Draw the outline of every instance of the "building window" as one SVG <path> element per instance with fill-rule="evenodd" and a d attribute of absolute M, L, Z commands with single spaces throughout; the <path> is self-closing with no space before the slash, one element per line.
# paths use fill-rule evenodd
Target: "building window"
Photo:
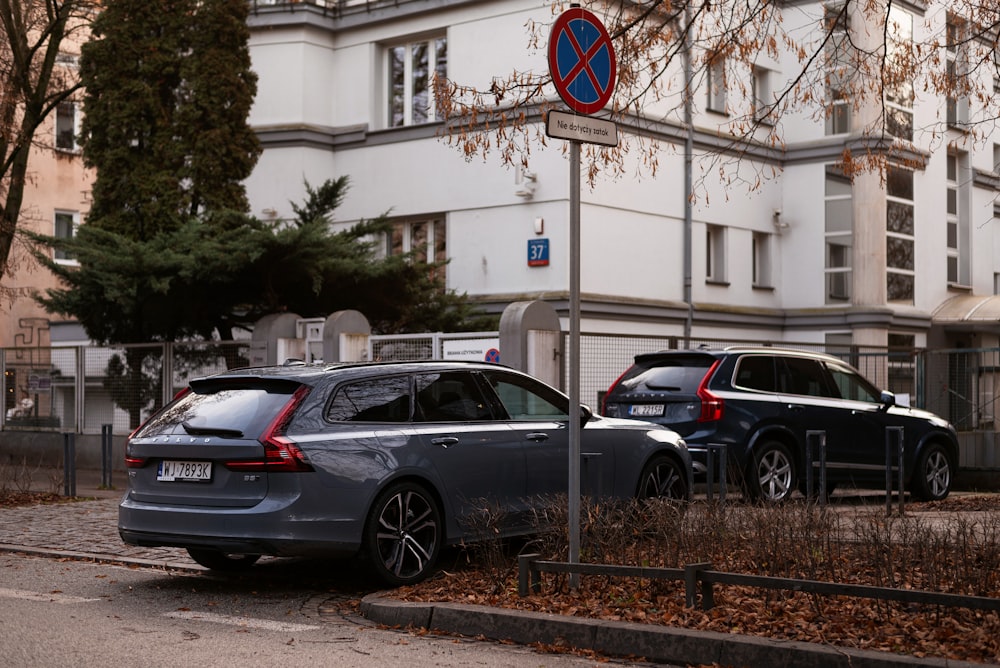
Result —
<path fill-rule="evenodd" d="M 434 80 L 447 78 L 447 41 L 444 36 L 427 40 L 393 46 L 387 49 L 389 92 L 388 124 L 391 128 L 443 120 L 442 114 L 436 109 L 434 93 Z"/>
<path fill-rule="evenodd" d="M 849 23 L 846 4 L 828 6 L 824 7 L 824 21 L 826 29 L 831 34 L 825 50 L 827 74 L 826 81 L 826 99 L 827 107 L 825 131 L 826 135 L 849 133 L 851 116 L 851 98 L 850 83 L 853 78 L 854 67 L 851 61 L 851 48 L 849 36 Z"/>
<path fill-rule="evenodd" d="M 767 233 L 758 232 L 754 232 L 752 239 L 752 285 L 755 287 L 772 287 L 772 277 L 771 260 L 772 252 L 771 248 L 772 240 L 772 235 Z"/>
<path fill-rule="evenodd" d="M 726 114 L 726 64 L 725 57 L 719 54 L 709 56 L 706 68 L 707 102 L 707 110 Z"/>
<path fill-rule="evenodd" d="M 838 304 L 850 301 L 852 296 L 852 266 L 853 220 L 852 186 L 850 181 L 836 165 L 827 165 L 825 181 L 825 304 Z"/>
<path fill-rule="evenodd" d="M 55 145 L 57 149 L 67 151 L 76 151 L 78 147 L 76 142 L 76 138 L 78 133 L 78 107 L 76 103 L 71 101 L 67 101 L 60 103 L 57 107 L 55 117 Z"/>
<path fill-rule="evenodd" d="M 967 98 L 961 93 L 967 70 L 966 64 L 965 29 L 965 22 L 958 17 L 949 14 L 946 23 L 946 83 L 948 91 L 946 98 L 946 119 L 948 127 L 959 127 L 967 124 L 969 107 Z"/>
<path fill-rule="evenodd" d="M 771 84 L 771 70 L 754 65 L 752 69 L 752 90 L 753 118 L 756 120 L 769 123 L 769 113 L 774 102 Z"/>
<path fill-rule="evenodd" d="M 60 239 L 72 239 L 75 235 L 76 229 L 79 223 L 79 213 L 75 212 L 64 212 L 56 211 L 54 218 L 54 232 L 53 236 Z M 58 261 L 73 262 L 74 258 L 64 250 L 56 249 L 54 252 L 54 259 Z"/>
<path fill-rule="evenodd" d="M 968 285 L 972 282 L 970 278 L 968 209 L 966 205 L 967 189 L 962 183 L 968 180 L 965 176 L 968 159 L 966 155 L 948 154 L 946 161 L 947 166 L 946 215 L 947 280 L 949 284 L 960 285 Z"/>
<path fill-rule="evenodd" d="M 387 233 L 386 246 L 386 255 L 410 254 L 414 261 L 438 264 L 432 271 L 432 277 L 439 278 L 443 284 L 446 278 L 446 225 L 444 219 L 428 219 L 424 220 L 402 221 L 394 223 L 392 229 Z"/>
<path fill-rule="evenodd" d="M 723 226 L 707 225 L 706 244 L 706 280 L 712 282 L 726 282 L 726 230 Z"/>
<path fill-rule="evenodd" d="M 887 297 L 889 301 L 913 303 L 914 294 L 914 195 L 913 172 L 896 166 L 888 166 L 886 175 L 887 193 L 887 256 L 886 260 L 887 274 Z"/>
<path fill-rule="evenodd" d="M 890 37 L 888 45 L 888 60 L 890 65 L 891 79 L 885 86 L 886 124 L 886 131 L 889 135 L 907 140 L 913 140 L 913 111 L 914 91 L 912 74 L 913 68 L 911 53 L 912 48 L 913 22 L 912 15 L 892 5 L 889 16 L 890 28 Z"/>

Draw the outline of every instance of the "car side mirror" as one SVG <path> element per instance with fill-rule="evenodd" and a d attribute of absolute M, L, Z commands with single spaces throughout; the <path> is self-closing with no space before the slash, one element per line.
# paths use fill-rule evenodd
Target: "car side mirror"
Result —
<path fill-rule="evenodd" d="M 580 424 L 581 428 L 585 427 L 587 423 L 593 415 L 593 411 L 589 406 L 585 404 L 580 404 Z"/>
<path fill-rule="evenodd" d="M 880 396 L 881 406 L 880 410 L 885 411 L 892 407 L 896 405 L 896 399 L 894 393 L 888 391 L 882 390 Z"/>

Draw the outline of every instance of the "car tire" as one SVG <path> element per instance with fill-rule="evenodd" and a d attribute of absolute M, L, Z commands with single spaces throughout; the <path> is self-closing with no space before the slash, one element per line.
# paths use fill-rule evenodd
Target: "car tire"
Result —
<path fill-rule="evenodd" d="M 950 492 L 952 473 L 952 467 L 947 452 L 939 443 L 929 443 L 922 450 L 917 460 L 911 484 L 911 493 L 921 501 L 935 501 L 945 499 Z"/>
<path fill-rule="evenodd" d="M 198 548 L 188 548 L 187 551 L 190 557 L 197 563 L 211 570 L 233 573 L 245 571 L 254 565 L 259 559 L 261 555 L 257 554 L 234 554 L 212 549 Z"/>
<path fill-rule="evenodd" d="M 788 447 L 777 441 L 766 441 L 755 449 L 746 478 L 746 488 L 751 499 L 772 503 L 787 501 L 797 486 L 797 479 L 794 459 Z"/>
<path fill-rule="evenodd" d="M 683 467 L 673 458 L 663 455 L 657 455 L 652 458 L 643 469 L 637 487 L 637 497 L 641 499 L 650 498 L 662 498 L 683 501 L 688 500 L 688 479 Z"/>
<path fill-rule="evenodd" d="M 364 544 L 369 561 L 377 576 L 392 587 L 416 583 L 426 578 L 434 568 L 443 538 L 442 516 L 437 503 L 424 486 L 411 482 L 403 482 L 392 485 L 379 495 L 369 512 L 365 527 Z"/>

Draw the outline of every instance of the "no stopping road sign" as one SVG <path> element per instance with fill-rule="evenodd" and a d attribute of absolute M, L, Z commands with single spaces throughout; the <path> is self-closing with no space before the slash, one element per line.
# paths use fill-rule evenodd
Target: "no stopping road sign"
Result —
<path fill-rule="evenodd" d="M 581 8 L 571 8 L 558 17 L 552 29 L 549 42 L 549 62 L 550 72 L 559 95 L 572 110 L 580 114 L 591 114 L 603 108 L 612 97 L 616 76 L 616 57 L 609 33 L 599 19 L 593 14 Z"/>

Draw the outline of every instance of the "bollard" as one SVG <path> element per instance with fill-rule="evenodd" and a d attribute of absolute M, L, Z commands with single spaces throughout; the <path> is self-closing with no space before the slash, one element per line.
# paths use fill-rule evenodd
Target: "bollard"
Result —
<path fill-rule="evenodd" d="M 813 473 L 815 461 L 813 444 L 817 443 L 819 470 L 819 479 L 818 494 L 820 506 L 826 504 L 827 489 L 826 474 L 826 432 L 822 430 L 806 430 L 806 491 L 807 501 L 811 501 L 813 497 Z"/>
<path fill-rule="evenodd" d="M 885 457 L 886 479 L 886 516 L 892 516 L 892 494 L 893 490 L 892 477 L 893 464 L 895 461 L 898 469 L 898 500 L 900 517 L 904 512 L 904 470 L 903 466 L 904 448 L 904 430 L 901 426 L 885 427 Z"/>
<path fill-rule="evenodd" d="M 719 497 L 720 506 L 725 503 L 727 484 L 727 471 L 726 448 L 726 444 L 706 444 L 706 468 L 707 502 L 713 502 L 715 474 L 715 454 L 718 453 Z"/>
<path fill-rule="evenodd" d="M 64 496 L 71 497 L 76 497 L 76 474 L 75 451 L 75 435 L 72 433 L 64 433 Z"/>
<path fill-rule="evenodd" d="M 101 441 L 102 455 L 101 459 L 102 463 L 102 489 L 112 489 L 112 448 L 113 444 L 112 439 L 112 424 L 102 424 Z"/>

